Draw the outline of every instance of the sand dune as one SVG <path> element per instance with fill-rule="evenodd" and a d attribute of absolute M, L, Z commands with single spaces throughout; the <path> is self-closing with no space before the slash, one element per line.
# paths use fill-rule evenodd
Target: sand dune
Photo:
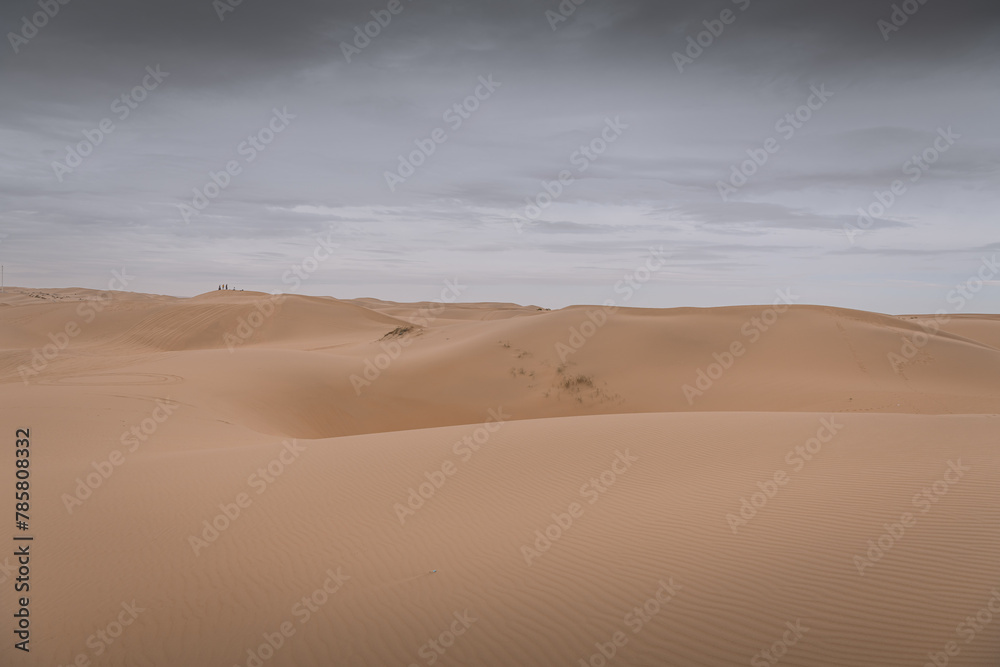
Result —
<path fill-rule="evenodd" d="M 0 297 L 0 386 L 4 433 L 32 429 L 32 651 L 7 664 L 42 665 L 146 665 L 843 665 L 1000 665 L 1000 471 L 996 444 L 1000 429 L 1000 317 L 964 315 L 935 328 L 928 316 L 895 316 L 799 305 L 771 318 L 766 307 L 618 311 L 601 321 L 599 306 L 546 311 L 509 304 L 418 304 L 221 292 L 185 299 L 123 293 L 12 289 Z M 0 576 L 11 586 L 13 557 L 0 561 Z M 0 490 L 12 499 L 13 476 L 5 474 Z M 10 620 L 15 602 L 5 595 L 0 609 Z M 685 384 L 702 392 L 688 401 Z"/>
<path fill-rule="evenodd" d="M 208 419 L 220 417 L 268 434 L 313 438 L 474 423 L 485 405 L 504 405 L 520 419 L 591 414 L 696 411 L 809 411 L 968 414 L 1000 412 L 1000 348 L 990 344 L 1000 337 L 1000 317 L 966 316 L 934 330 L 920 320 L 816 306 L 793 306 L 779 315 L 765 307 L 654 310 L 624 309 L 609 315 L 601 307 L 576 307 L 553 311 L 511 306 L 371 303 L 372 308 L 327 298 L 288 296 L 278 300 L 259 293 L 214 292 L 187 300 L 118 294 L 96 313 L 92 302 L 61 299 L 25 304 L 18 294 L 7 297 L 19 306 L 0 309 L 0 382 L 29 382 L 34 392 L 95 373 L 128 372 L 187 379 L 172 390 L 176 398 L 198 405 Z M 35 356 L 68 321 L 77 324 L 80 332 L 50 360 Z"/>

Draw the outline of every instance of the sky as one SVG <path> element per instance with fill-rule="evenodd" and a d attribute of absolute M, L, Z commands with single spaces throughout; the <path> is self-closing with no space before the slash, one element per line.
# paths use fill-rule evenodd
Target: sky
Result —
<path fill-rule="evenodd" d="M 190 297 L 225 284 L 246 290 L 412 301 L 440 299 L 512 302 L 554 308 L 583 303 L 660 307 L 768 304 L 790 289 L 798 301 L 899 314 L 951 310 L 950 292 L 971 279 L 977 291 L 963 312 L 1000 312 L 1000 275 L 983 269 L 1000 250 L 997 217 L 1000 201 L 1000 6 L 993 0 L 872 1 L 730 0 L 711 2 L 632 0 L 371 0 L 366 2 L 294 0 L 4 0 L 0 13 L 0 257 L 9 286 L 106 288 L 120 274 L 131 291 Z"/>

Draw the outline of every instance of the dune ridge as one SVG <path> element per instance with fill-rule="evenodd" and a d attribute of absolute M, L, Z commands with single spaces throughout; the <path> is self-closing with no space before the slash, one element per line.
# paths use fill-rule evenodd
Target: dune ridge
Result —
<path fill-rule="evenodd" d="M 381 301 L 213 292 L 190 299 L 123 293 L 9 288 L 0 298 L 0 395 L 5 433 L 30 427 L 34 460 L 33 650 L 14 665 L 70 665 L 81 655 L 95 665 L 287 666 L 318 665 L 702 665 L 930 665 L 943 654 L 953 665 L 995 666 L 1000 655 L 1000 559 L 1000 473 L 997 447 L 1000 430 L 1000 316 L 962 315 L 934 328 L 928 316 L 893 316 L 817 306 L 791 306 L 763 330 L 753 323 L 769 307 L 622 309 L 601 320 L 598 305 L 550 311 L 511 304 L 397 304 Z M 682 389 L 730 352 L 733 362 L 690 404 Z M 63 349 L 55 349 L 71 321 L 80 327 Z M 4 595 L 0 610 L 10 619 L 14 601 Z"/>

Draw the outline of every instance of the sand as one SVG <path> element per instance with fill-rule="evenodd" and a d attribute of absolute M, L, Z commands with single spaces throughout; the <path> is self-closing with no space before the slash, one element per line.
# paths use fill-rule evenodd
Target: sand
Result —
<path fill-rule="evenodd" d="M 7 446 L 0 495 L 14 505 L 14 430 L 31 428 L 31 529 L 22 534 L 9 519 L 1 539 L 31 534 L 30 654 L 13 649 L 15 556 L 0 559 L 5 665 L 530 665 L 989 665 L 1000 665 L 1000 316 L 887 315 L 817 306 L 648 309 L 567 308 L 555 311 L 512 304 L 413 304 L 215 291 L 191 299 L 85 290 L 9 288 L 0 298 L 0 411 Z"/>

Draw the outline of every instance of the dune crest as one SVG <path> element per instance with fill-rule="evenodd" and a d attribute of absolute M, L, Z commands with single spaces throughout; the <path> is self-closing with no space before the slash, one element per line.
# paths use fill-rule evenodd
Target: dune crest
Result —
<path fill-rule="evenodd" d="M 996 440 L 1000 430 L 1000 316 L 965 315 L 934 327 L 927 316 L 893 316 L 814 306 L 654 310 L 581 306 L 554 311 L 510 304 L 413 304 L 217 291 L 189 299 L 123 293 L 9 288 L 0 298 L 0 394 L 5 432 L 32 429 L 34 571 L 32 652 L 15 664 L 246 666 L 359 665 L 922 665 L 944 656 L 956 664 L 994 667 L 1000 657 L 1000 620 L 983 621 L 1000 607 L 1000 470 Z"/>

